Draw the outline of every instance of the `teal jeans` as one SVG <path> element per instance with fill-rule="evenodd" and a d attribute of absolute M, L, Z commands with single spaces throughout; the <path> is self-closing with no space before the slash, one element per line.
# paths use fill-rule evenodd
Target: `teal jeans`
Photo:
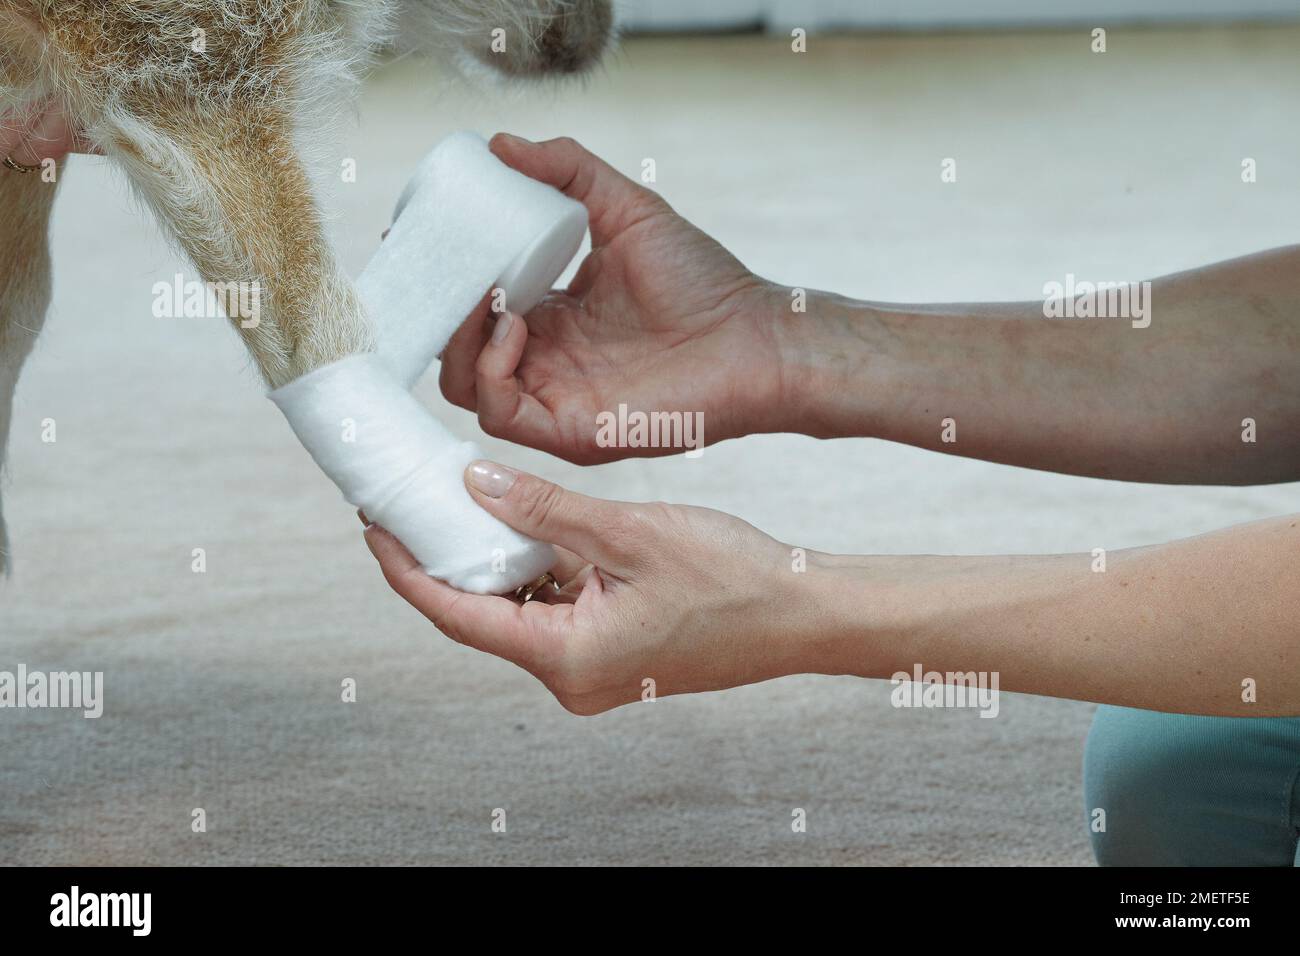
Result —
<path fill-rule="evenodd" d="M 1123 866 L 1296 866 L 1300 821 L 1300 718 L 1222 718 L 1166 714 L 1104 705 L 1098 708 L 1088 737 L 1084 760 L 1085 811 L 1095 857 L 1099 864 Z"/>

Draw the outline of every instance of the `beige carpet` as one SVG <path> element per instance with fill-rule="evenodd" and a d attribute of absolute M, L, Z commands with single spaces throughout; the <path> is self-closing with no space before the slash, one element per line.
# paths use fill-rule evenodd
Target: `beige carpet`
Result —
<path fill-rule="evenodd" d="M 216 320 L 151 318 L 152 285 L 183 269 L 100 161 L 76 160 L 56 224 L 57 290 L 49 329 L 20 386 L 7 494 L 17 575 L 0 589 L 0 668 L 104 670 L 106 711 L 97 722 L 66 711 L 0 711 L 0 863 L 575 863 L 1088 864 L 1079 764 L 1091 705 L 1009 696 L 995 721 L 964 712 L 892 710 L 886 683 L 805 677 L 579 719 L 566 714 L 527 674 L 449 642 L 387 591 L 360 539 L 359 526 L 265 400 L 233 335 Z M 361 268 L 413 163 L 442 133 L 461 126 L 576 136 L 629 172 L 653 156 L 662 192 L 760 272 L 793 283 L 889 299 L 1029 298 L 1066 273 L 1132 279 L 1297 240 L 1296 159 L 1300 152 L 1300 29 L 1111 31 L 1109 54 L 1090 54 L 1086 31 L 982 37 L 813 38 L 807 55 L 762 38 L 634 41 L 585 87 L 505 96 L 449 88 L 414 60 L 378 74 L 340 157 L 358 158 L 360 182 L 337 188 L 337 232 L 349 269 Z M 493 453 L 589 493 L 700 503 L 736 513 L 784 539 L 823 549 L 892 552 L 1080 551 L 1150 542 L 1300 507 L 1296 486 L 1249 490 L 1128 486 L 963 462 L 877 442 L 770 436 L 725 444 L 696 461 L 636 462 L 585 470 L 489 440 Z M 938 182 L 943 158 L 958 159 L 958 183 Z M 1241 158 L 1257 159 L 1259 182 L 1240 183 Z M 340 703 L 340 681 L 357 680 L 359 702 Z M 207 549 L 207 574 L 190 572 L 192 548 Z M 808 833 L 790 832 L 794 807 L 808 811 Z M 206 809 L 208 833 L 190 832 L 193 808 Z M 493 809 L 507 810 L 507 833 L 490 832 Z M 57 444 L 39 440 L 45 418 L 57 420 Z M 469 436 L 473 420 L 456 412 L 455 427 Z"/>

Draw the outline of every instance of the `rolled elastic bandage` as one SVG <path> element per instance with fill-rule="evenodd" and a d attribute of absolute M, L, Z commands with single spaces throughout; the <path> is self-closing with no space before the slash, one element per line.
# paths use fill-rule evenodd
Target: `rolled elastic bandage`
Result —
<path fill-rule="evenodd" d="M 408 392 L 481 299 L 494 286 L 504 290 L 507 307 L 522 314 L 538 302 L 578 252 L 588 224 L 585 209 L 563 195 L 504 166 L 477 135 L 462 133 L 447 138 L 426 159 L 399 202 L 392 230 L 357 284 L 362 300 L 379 331 L 378 354 L 352 356 L 316 370 L 270 394 L 303 444 L 348 501 L 399 539 L 429 574 L 469 592 L 504 594 L 536 580 L 555 563 L 554 548 L 517 533 L 478 507 L 463 485 L 464 469 L 483 454 L 474 443 L 460 442 Z"/>
<path fill-rule="evenodd" d="M 413 386 L 489 289 L 502 289 L 505 307 L 519 315 L 529 311 L 545 295 L 579 250 L 589 224 L 585 207 L 547 185 L 528 178 L 500 162 L 479 135 L 463 132 L 446 137 L 425 159 L 398 202 L 390 233 L 356 284 L 362 301 L 381 329 L 378 351 L 403 383 Z"/>

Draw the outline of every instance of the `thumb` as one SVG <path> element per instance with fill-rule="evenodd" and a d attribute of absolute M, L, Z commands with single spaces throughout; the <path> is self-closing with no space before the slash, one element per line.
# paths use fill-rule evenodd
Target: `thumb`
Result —
<path fill-rule="evenodd" d="M 598 566 L 618 572 L 624 563 L 626 549 L 618 539 L 624 505 L 618 503 L 589 497 L 564 489 L 554 484 L 493 462 L 479 460 L 471 463 L 465 471 L 466 486 L 474 500 L 488 512 L 516 530 L 545 542 L 555 544 Z"/>

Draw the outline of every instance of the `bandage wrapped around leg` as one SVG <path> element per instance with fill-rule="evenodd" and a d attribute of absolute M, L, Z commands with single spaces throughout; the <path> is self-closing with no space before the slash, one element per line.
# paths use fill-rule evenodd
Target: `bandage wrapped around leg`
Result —
<path fill-rule="evenodd" d="M 463 474 L 470 461 L 483 456 L 476 444 L 459 441 L 395 380 L 385 363 L 375 355 L 358 355 L 336 362 L 308 374 L 270 394 L 304 446 L 349 502 L 399 539 L 430 574 L 462 590 L 478 593 L 505 593 L 538 578 L 554 564 L 554 550 L 507 527 L 477 505 L 464 487 Z"/>
<path fill-rule="evenodd" d="M 462 133 L 445 139 L 425 160 L 398 205 L 394 227 L 358 283 L 358 292 L 379 332 L 378 354 L 353 356 L 316 370 L 270 394 L 301 441 L 348 501 L 403 542 L 428 573 L 464 591 L 502 594 L 534 581 L 554 564 L 555 549 L 519 534 L 478 507 L 463 485 L 464 468 L 481 453 L 475 444 L 457 441 L 408 391 L 487 292 L 495 286 L 504 291 L 506 307 L 521 313 L 533 308 L 571 261 L 586 234 L 586 209 L 550 187 L 522 176 L 495 159 L 480 136 Z"/>

